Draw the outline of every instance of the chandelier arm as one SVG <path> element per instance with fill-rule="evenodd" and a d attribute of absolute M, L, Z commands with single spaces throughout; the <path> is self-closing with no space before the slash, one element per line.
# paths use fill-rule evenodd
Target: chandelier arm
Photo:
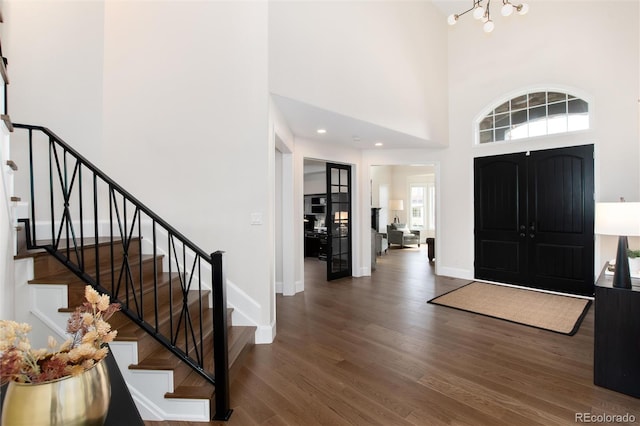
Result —
<path fill-rule="evenodd" d="M 474 3 L 474 6 L 467 10 L 461 13 L 455 14 L 458 17 L 460 17 L 473 10 L 476 8 L 476 3 Z"/>

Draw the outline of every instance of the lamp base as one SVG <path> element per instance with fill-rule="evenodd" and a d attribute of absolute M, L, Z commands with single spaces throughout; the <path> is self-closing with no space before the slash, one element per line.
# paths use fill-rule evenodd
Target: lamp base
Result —
<path fill-rule="evenodd" d="M 626 236 L 619 236 L 616 258 L 616 262 L 612 285 L 617 288 L 632 289 L 631 281 L 627 250 L 628 250 L 628 242 Z"/>

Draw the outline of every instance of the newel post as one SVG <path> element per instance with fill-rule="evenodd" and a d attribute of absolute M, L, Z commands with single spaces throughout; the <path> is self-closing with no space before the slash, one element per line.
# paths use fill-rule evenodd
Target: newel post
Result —
<path fill-rule="evenodd" d="M 215 412 L 213 418 L 215 420 L 228 420 L 231 415 L 229 391 L 228 344 L 227 310 L 226 299 L 226 285 L 223 252 L 217 251 L 211 255 L 212 261 L 212 276 L 213 310 L 214 367 L 215 383 Z"/>

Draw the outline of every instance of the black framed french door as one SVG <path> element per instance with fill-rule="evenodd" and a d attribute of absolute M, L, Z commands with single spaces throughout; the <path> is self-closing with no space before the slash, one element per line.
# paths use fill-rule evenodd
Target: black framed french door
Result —
<path fill-rule="evenodd" d="M 327 203 L 326 222 L 327 232 L 327 281 L 352 275 L 352 241 L 351 234 L 352 228 L 351 223 L 352 219 L 351 192 L 351 166 L 342 164 L 326 163 Z"/>
<path fill-rule="evenodd" d="M 478 158 L 474 159 L 475 199 L 475 278 L 515 284 L 551 290 L 592 296 L 594 289 L 594 178 L 593 145 L 579 146 Z"/>

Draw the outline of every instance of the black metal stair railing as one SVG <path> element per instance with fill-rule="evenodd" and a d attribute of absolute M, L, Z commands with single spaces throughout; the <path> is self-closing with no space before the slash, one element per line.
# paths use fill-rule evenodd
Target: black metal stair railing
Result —
<path fill-rule="evenodd" d="M 122 305 L 122 312 L 209 382 L 215 385 L 215 407 L 214 420 L 227 420 L 231 414 L 229 399 L 227 320 L 223 258 L 222 252 L 207 254 L 130 194 L 48 129 L 40 126 L 14 124 L 14 128 L 26 130 L 28 141 L 30 211 L 26 228 L 28 245 L 45 249 L 81 278 Z M 168 301 L 168 311 L 158 304 L 160 291 Z M 205 316 L 208 312 L 209 295 L 212 300 L 212 315 Z"/>

